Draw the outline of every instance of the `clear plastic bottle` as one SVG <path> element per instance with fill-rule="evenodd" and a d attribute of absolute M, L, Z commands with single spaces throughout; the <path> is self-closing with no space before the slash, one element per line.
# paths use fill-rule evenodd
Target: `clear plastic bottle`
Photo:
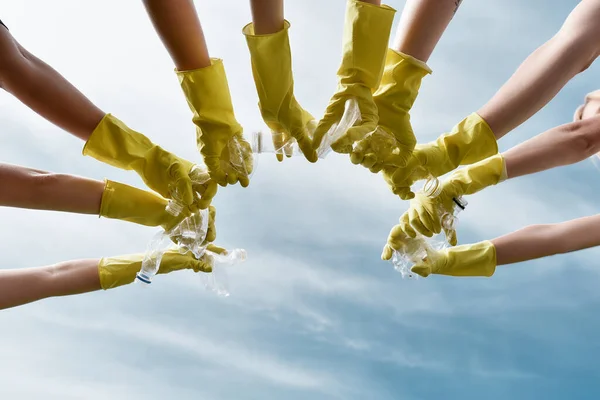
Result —
<path fill-rule="evenodd" d="M 220 296 L 227 297 L 230 295 L 228 279 L 227 273 L 225 267 L 244 262 L 247 257 L 246 250 L 237 248 L 222 254 L 213 253 L 209 250 L 206 250 L 206 256 L 210 257 L 212 264 L 212 273 L 204 273 L 200 275 L 203 282 L 204 287 Z"/>
<path fill-rule="evenodd" d="M 281 132 L 254 132 L 252 139 L 252 145 L 253 153 L 259 154 L 264 153 L 272 153 L 293 156 L 301 155 L 302 153 L 295 139 L 291 137 L 285 137 Z M 345 104 L 345 110 L 339 122 L 333 125 L 328 131 L 324 137 L 317 151 L 318 158 L 324 159 L 330 153 L 332 144 L 345 134 L 347 130 L 360 120 L 360 111 L 358 106 L 358 102 L 354 99 L 348 99 Z M 311 121 L 307 127 L 309 137 L 312 139 L 314 131 L 316 127 L 316 121 Z"/>
<path fill-rule="evenodd" d="M 163 255 L 174 243 L 184 252 L 191 251 L 197 259 L 204 254 L 207 244 L 205 240 L 208 229 L 208 224 L 209 214 L 207 208 L 197 212 L 184 219 L 176 226 L 168 232 L 162 230 L 156 233 L 149 243 L 143 260 L 141 269 L 136 276 L 136 282 L 145 286 L 151 284 L 153 278 L 158 272 Z"/>
<path fill-rule="evenodd" d="M 458 223 L 458 214 L 465 209 L 468 204 L 467 200 L 460 196 L 452 199 L 453 201 L 452 208 L 449 210 L 444 207 L 440 204 L 438 207 L 437 211 L 443 228 L 447 233 L 455 235 L 455 230 Z M 438 179 L 432 180 L 430 179 L 424 184 L 423 191 L 425 195 L 433 199 L 440 195 L 442 190 L 442 186 Z M 449 247 L 449 237 L 442 241 L 447 245 L 443 247 Z"/>
<path fill-rule="evenodd" d="M 419 276 L 410 271 L 412 266 L 423 261 L 429 254 L 433 254 L 431 250 L 440 250 L 450 247 L 450 238 L 446 235 L 455 235 L 455 231 L 458 220 L 458 214 L 466 208 L 468 202 L 462 196 L 453 199 L 453 206 L 451 210 L 444 209 L 441 205 L 438 209 L 438 213 L 443 229 L 441 233 L 430 238 L 417 234 L 416 238 L 411 238 L 406 235 L 402 240 L 403 246 L 399 249 L 394 250 L 391 261 L 397 271 L 401 273 L 402 277 L 408 279 L 415 279 Z M 442 189 L 440 182 L 437 178 L 428 179 L 423 188 L 423 193 L 432 198 L 438 197 Z"/>

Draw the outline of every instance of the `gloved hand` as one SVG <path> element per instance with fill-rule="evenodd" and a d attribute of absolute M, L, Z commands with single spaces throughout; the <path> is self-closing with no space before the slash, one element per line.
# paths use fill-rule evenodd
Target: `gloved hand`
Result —
<path fill-rule="evenodd" d="M 369 133 L 376 129 L 378 121 L 378 112 L 372 94 L 377 89 L 382 76 L 386 51 L 395 10 L 387 6 L 378 6 L 357 0 L 348 0 L 346 12 L 343 40 L 343 56 L 341 65 L 338 70 L 338 85 L 336 93 L 332 97 L 323 117 L 316 127 L 313 138 L 313 149 L 318 149 L 325 135 L 332 125 L 339 122 L 344 112 L 346 101 L 352 98 L 356 98 L 361 114 L 361 122 L 347 131 L 342 137 L 332 144 L 332 150 L 341 153 L 351 153 L 354 142 L 362 139 Z"/>
<path fill-rule="evenodd" d="M 473 113 L 456 125 L 450 133 L 440 136 L 436 141 L 422 145 L 417 145 L 414 150 L 405 167 L 383 167 L 383 176 L 393 192 L 405 200 L 413 198 L 414 194 L 410 189 L 413 183 L 421 179 L 425 179 L 429 176 L 439 177 L 455 169 L 460 165 L 471 164 L 496 154 L 498 150 L 496 139 L 488 124 L 477 114 Z"/>
<path fill-rule="evenodd" d="M 188 206 L 195 203 L 200 207 L 206 208 L 216 193 L 217 187 L 215 183 L 209 181 L 197 182 L 194 175 L 196 171 L 195 165 L 184 159 L 180 158 L 151 142 L 146 136 L 131 129 L 111 114 L 107 114 L 95 129 L 83 148 L 83 153 L 112 166 L 123 169 L 136 171 L 149 188 L 155 191 L 165 198 L 173 199 Z M 194 193 L 199 193 L 203 196 L 201 202 Z"/>
<path fill-rule="evenodd" d="M 443 215 L 451 215 L 456 204 L 454 200 L 464 195 L 474 194 L 487 187 L 498 183 L 506 178 L 505 165 L 502 155 L 497 154 L 482 161 L 457 170 L 442 184 L 440 193 L 436 197 L 428 196 L 422 192 L 418 192 L 415 198 L 411 200 L 410 209 L 405 213 L 409 216 L 407 222 L 417 232 L 425 236 L 430 237 L 444 229 L 449 243 L 454 246 L 457 242 L 456 233 L 452 227 L 444 226 Z M 414 232 L 401 223 L 404 231 L 414 238 Z"/>
<path fill-rule="evenodd" d="M 469 276 L 490 277 L 494 274 L 496 266 L 496 250 L 493 244 L 489 241 L 485 241 L 474 244 L 464 245 L 449 248 L 439 251 L 429 250 L 427 258 L 425 261 L 412 267 L 411 271 L 425 278 L 431 274 L 455 276 Z"/>
<path fill-rule="evenodd" d="M 411 253 L 418 251 L 419 243 L 411 238 L 415 238 L 414 232 L 409 224 L 407 228 L 412 231 L 410 236 L 404 229 L 404 226 L 407 225 L 408 219 L 407 215 L 404 214 L 400 219 L 400 224 L 393 227 L 388 236 L 387 242 L 383 249 L 381 256 L 382 260 L 389 260 L 392 258 L 394 251 L 405 253 Z"/>
<path fill-rule="evenodd" d="M 249 176 L 253 167 L 252 149 L 249 143 L 242 136 L 243 129 L 236 119 L 234 113 L 228 84 L 222 60 L 213 58 L 209 67 L 188 71 L 177 71 L 177 75 L 189 106 L 194 115 L 193 121 L 197 127 L 197 144 L 212 179 L 222 186 L 239 182 L 244 187 L 249 185 Z"/>
<path fill-rule="evenodd" d="M 135 279 L 137 273 L 141 268 L 144 254 L 134 254 L 128 255 L 102 258 L 99 263 L 98 269 L 101 287 L 104 290 L 110 289 L 132 283 Z M 165 274 L 180 270 L 190 269 L 196 272 L 211 272 L 213 264 L 210 255 L 205 253 L 199 260 L 195 258 L 191 252 L 181 254 L 178 249 L 170 249 L 163 254 L 158 274 Z M 217 246 L 209 245 L 207 250 L 220 254 L 224 253 L 226 250 Z"/>
<path fill-rule="evenodd" d="M 388 49 L 384 71 L 379 87 L 373 97 L 378 110 L 379 120 L 378 130 L 382 132 L 370 134 L 356 144 L 351 155 L 351 161 L 355 164 L 360 164 L 368 168 L 375 173 L 379 172 L 385 165 L 406 166 L 417 142 L 411 125 L 409 112 L 415 102 L 422 79 L 427 75 L 431 73 L 431 69 L 423 62 L 405 54 Z"/>
<path fill-rule="evenodd" d="M 292 72 L 292 63 L 288 32 L 290 25 L 289 21 L 284 21 L 284 27 L 281 31 L 271 34 L 255 35 L 252 22 L 243 28 L 251 58 L 253 75 L 259 99 L 259 108 L 264 121 L 273 133 L 274 149 L 283 151 L 276 154 L 278 160 L 282 162 L 284 154 L 291 158 L 290 146 L 286 146 L 292 138 L 296 140 L 299 147 L 309 162 L 317 162 L 317 153 L 312 147 L 312 140 L 311 123 L 314 119 L 311 114 L 302 108 L 294 96 L 294 84 Z"/>

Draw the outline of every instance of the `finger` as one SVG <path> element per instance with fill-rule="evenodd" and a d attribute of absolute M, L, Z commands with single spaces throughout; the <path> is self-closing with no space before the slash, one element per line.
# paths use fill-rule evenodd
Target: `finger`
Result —
<path fill-rule="evenodd" d="M 317 161 L 318 157 L 317 153 L 310 140 L 305 134 L 300 134 L 293 137 L 295 137 L 299 147 L 305 157 L 309 162 L 313 163 Z"/>
<path fill-rule="evenodd" d="M 428 234 L 423 233 L 425 236 L 430 237 L 440 232 L 441 231 L 436 229 L 435 217 L 429 213 L 420 206 L 415 209 L 415 210 L 419 220 L 425 228 Z"/>
<path fill-rule="evenodd" d="M 200 194 L 201 198 L 198 202 L 199 209 L 206 209 L 210 205 L 218 190 L 218 185 L 214 180 L 210 180 L 208 183 L 198 186 L 196 191 Z"/>
<path fill-rule="evenodd" d="M 334 151 L 339 153 L 346 154 L 351 153 L 353 148 L 353 144 L 363 138 L 375 129 L 376 124 L 370 124 L 366 123 L 361 125 L 355 126 L 349 129 L 341 138 L 334 142 L 331 146 Z"/>
<path fill-rule="evenodd" d="M 240 175 L 238 180 L 239 180 L 241 186 L 245 188 L 249 186 L 250 181 L 248 176 L 244 176 Z"/>
<path fill-rule="evenodd" d="M 417 235 L 416 231 L 413 228 L 410 223 L 411 219 L 410 218 L 410 210 L 409 210 L 403 214 L 400 218 L 400 225 L 404 233 L 411 238 L 415 238 Z"/>
<path fill-rule="evenodd" d="M 382 250 L 381 259 L 386 261 L 391 259 L 393 254 L 393 250 L 387 243 Z"/>
<path fill-rule="evenodd" d="M 444 228 L 444 232 L 448 243 L 452 246 L 456 246 L 457 244 L 457 235 L 456 230 L 452 229 L 449 230 Z"/>
<path fill-rule="evenodd" d="M 415 265 L 411 269 L 411 271 L 425 278 L 428 277 L 431 273 L 431 268 L 423 263 Z"/>
<path fill-rule="evenodd" d="M 377 159 L 376 155 L 372 153 L 367 153 L 369 154 L 366 154 L 361 164 L 362 165 L 367 168 L 370 169 L 377 163 Z"/>
<path fill-rule="evenodd" d="M 216 156 L 206 156 L 204 160 L 210 176 L 212 180 L 213 180 L 221 186 L 227 186 L 227 175 L 221 168 L 221 160 Z"/>
<path fill-rule="evenodd" d="M 318 123 L 313 134 L 313 141 L 312 146 L 315 150 L 319 148 L 324 137 L 328 132 L 333 125 L 335 123 L 340 120 L 343 114 L 344 110 L 344 105 L 342 101 L 338 99 L 330 104 L 327 108 L 323 117 Z"/>
<path fill-rule="evenodd" d="M 377 174 L 378 173 L 383 169 L 384 165 L 381 163 L 376 163 L 376 164 L 370 167 L 369 170 L 373 173 Z"/>
<path fill-rule="evenodd" d="M 214 206 L 210 206 L 209 209 L 209 218 L 206 239 L 209 242 L 213 242 L 216 238 L 216 227 L 215 223 L 216 215 L 216 209 Z"/>
<path fill-rule="evenodd" d="M 410 200 L 414 198 L 415 196 L 413 192 L 411 191 L 409 187 L 392 187 L 392 192 L 396 195 L 397 195 L 403 200 Z"/>
<path fill-rule="evenodd" d="M 419 233 L 427 237 L 431 237 L 432 233 L 425 227 L 421 220 L 417 217 L 418 218 L 411 218 L 411 226 Z"/>
<path fill-rule="evenodd" d="M 362 163 L 365 156 L 370 150 L 370 143 L 367 139 L 363 139 L 356 144 L 353 149 L 351 153 L 350 158 L 352 163 L 357 165 Z"/>
<path fill-rule="evenodd" d="M 176 184 L 176 192 L 180 199 L 174 199 L 182 201 L 186 205 L 191 205 L 194 199 L 193 194 L 192 185 L 190 180 L 186 178 L 181 178 Z"/>
<path fill-rule="evenodd" d="M 229 171 L 228 171 L 226 176 L 227 178 L 227 183 L 231 185 L 232 185 L 238 182 L 238 178 L 237 173 L 231 170 Z"/>
<path fill-rule="evenodd" d="M 195 272 L 203 272 L 208 273 L 212 272 L 212 262 L 208 259 L 204 259 L 206 258 L 202 257 L 202 260 L 194 260 L 192 263 L 192 267 Z"/>
<path fill-rule="evenodd" d="M 207 250 L 213 253 L 217 254 L 222 255 L 227 253 L 227 250 L 224 248 L 213 244 L 209 244 L 207 247 Z"/>

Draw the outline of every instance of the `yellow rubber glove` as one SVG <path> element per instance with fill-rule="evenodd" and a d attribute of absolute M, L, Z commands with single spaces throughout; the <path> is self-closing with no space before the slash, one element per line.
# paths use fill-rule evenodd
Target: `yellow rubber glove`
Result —
<path fill-rule="evenodd" d="M 405 167 L 383 167 L 383 176 L 393 192 L 405 200 L 414 198 L 414 194 L 410 189 L 413 183 L 420 179 L 425 179 L 429 176 L 439 177 L 455 169 L 460 165 L 469 165 L 498 153 L 497 141 L 488 124 L 478 114 L 473 113 L 457 124 L 450 132 L 439 137 L 436 141 L 415 147 L 414 151 Z"/>
<path fill-rule="evenodd" d="M 339 122 L 344 112 L 346 101 L 352 98 L 357 100 L 361 115 L 361 122 L 347 131 L 342 137 L 332 144 L 332 150 L 341 153 L 351 153 L 354 142 L 362 139 L 369 133 L 376 129 L 378 122 L 378 113 L 372 94 L 378 87 L 382 76 L 386 51 L 395 10 L 387 6 L 378 6 L 357 0 L 348 0 L 347 4 L 342 46 L 343 54 L 341 65 L 338 70 L 338 84 L 336 93 L 332 97 L 323 117 L 318 124 L 313 136 L 313 148 L 317 149 L 331 126 Z"/>
<path fill-rule="evenodd" d="M 373 96 L 378 110 L 379 120 L 379 129 L 391 134 L 391 141 L 384 135 L 370 134 L 360 141 L 354 148 L 351 155 L 351 161 L 355 164 L 360 164 L 368 168 L 375 173 L 379 172 L 385 165 L 405 166 L 409 159 L 417 142 L 411 125 L 409 112 L 415 101 L 423 78 L 431 73 L 431 69 L 423 62 L 411 56 L 393 50 L 388 48 L 384 71 L 379 87 Z"/>
<path fill-rule="evenodd" d="M 140 271 L 145 254 L 133 254 L 129 255 L 102 258 L 99 263 L 98 269 L 101 287 L 102 289 L 106 290 L 129 284 L 135 280 L 136 274 Z M 170 249 L 163 254 L 158 274 L 165 274 L 179 270 L 190 269 L 196 272 L 211 272 L 213 264 L 209 255 L 205 253 L 198 261 L 190 251 L 182 255 L 178 249 Z M 224 253 L 226 250 L 218 246 L 208 245 L 207 250 L 220 254 Z"/>
<path fill-rule="evenodd" d="M 212 179 L 222 186 L 239 182 L 245 188 L 249 183 L 249 175 L 252 170 L 252 150 L 250 144 L 244 140 L 242 134 L 243 130 L 235 117 L 228 84 L 222 60 L 218 59 L 211 59 L 211 66 L 199 69 L 187 71 L 176 71 L 179 80 L 189 106 L 193 114 L 193 121 L 196 126 L 198 148 L 203 157 Z"/>
<path fill-rule="evenodd" d="M 306 158 L 311 162 L 317 162 L 317 153 L 312 147 L 312 133 L 310 124 L 314 119 L 311 114 L 302 108 L 294 96 L 294 86 L 291 53 L 288 32 L 291 24 L 285 20 L 283 30 L 272 34 L 260 35 L 255 35 L 252 22 L 243 28 L 251 58 L 253 75 L 259 99 L 259 108 L 264 121 L 273 133 L 274 146 L 276 150 L 282 149 L 291 138 L 295 139 Z M 285 151 L 276 155 L 278 160 L 282 162 Z"/>
<path fill-rule="evenodd" d="M 412 267 L 411 271 L 423 277 L 427 277 L 431 274 L 457 276 L 490 277 L 494 274 L 496 267 L 496 250 L 493 244 L 489 241 L 484 241 L 475 244 L 463 245 L 449 248 L 439 251 L 430 251 L 428 255 L 427 260 Z"/>
<path fill-rule="evenodd" d="M 155 191 L 165 198 L 173 199 L 189 206 L 196 202 L 201 207 L 206 208 L 216 193 L 217 187 L 214 182 L 208 182 L 201 184 L 196 184 L 190 175 L 194 166 L 191 162 L 176 156 L 150 141 L 146 136 L 129 128 L 121 121 L 108 113 L 95 129 L 83 148 L 83 153 L 109 165 L 122 169 L 136 171 L 149 188 Z M 202 194 L 203 201 L 199 202 L 195 192 Z"/>
<path fill-rule="evenodd" d="M 118 219 L 146 226 L 161 226 L 165 231 L 169 231 L 177 225 L 185 218 L 193 212 L 197 211 L 196 207 L 187 208 L 183 208 L 181 213 L 177 217 L 166 211 L 167 204 L 167 200 L 153 193 L 136 188 L 122 183 L 106 180 L 105 188 L 103 194 L 101 203 L 99 216 L 112 219 Z M 209 218 L 206 241 L 213 242 L 216 238 L 216 229 L 215 224 L 216 210 L 214 206 L 209 206 Z"/>
<path fill-rule="evenodd" d="M 401 218 L 401 224 L 404 231 L 414 238 L 414 231 L 408 229 L 406 224 L 410 224 L 415 231 L 425 236 L 430 237 L 441 232 L 443 225 L 442 216 L 452 214 L 455 204 L 455 200 L 462 196 L 476 193 L 489 186 L 496 185 L 506 178 L 505 161 L 500 153 L 472 165 L 459 169 L 452 173 L 448 179 L 442 183 L 441 190 L 437 196 L 429 196 L 421 191 L 417 193 L 415 198 L 411 200 L 410 207 L 407 212 L 408 220 Z M 445 229 L 450 245 L 456 245 L 456 233 Z"/>
<path fill-rule="evenodd" d="M 407 216 L 403 215 L 400 220 L 401 224 L 394 226 L 389 233 L 386 245 L 384 247 L 381 255 L 381 259 L 386 261 L 391 259 L 394 251 L 404 252 L 406 253 L 415 251 L 418 244 L 416 241 L 411 239 L 415 237 L 415 235 L 410 235 L 404 231 L 402 224 L 403 220 L 407 220 Z"/>

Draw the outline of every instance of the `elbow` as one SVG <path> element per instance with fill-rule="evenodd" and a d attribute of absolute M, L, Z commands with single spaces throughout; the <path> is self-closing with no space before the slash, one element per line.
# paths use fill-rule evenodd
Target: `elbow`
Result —
<path fill-rule="evenodd" d="M 569 146 L 573 150 L 573 154 L 576 154 L 578 159 L 573 161 L 579 161 L 592 156 L 600 151 L 600 116 L 596 116 L 588 119 L 567 124 L 564 127 L 569 138 Z"/>

